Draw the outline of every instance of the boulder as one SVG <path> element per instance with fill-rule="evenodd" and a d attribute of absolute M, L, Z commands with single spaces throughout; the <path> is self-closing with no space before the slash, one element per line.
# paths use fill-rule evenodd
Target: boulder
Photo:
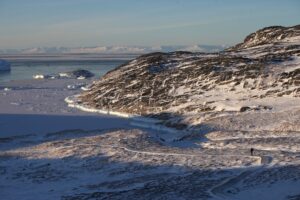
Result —
<path fill-rule="evenodd" d="M 61 78 L 62 77 L 75 78 L 85 79 L 86 78 L 90 78 L 94 76 L 95 75 L 91 72 L 87 70 L 81 69 L 77 69 L 79 70 L 69 71 L 71 72 L 61 73 L 59 74 Z"/>

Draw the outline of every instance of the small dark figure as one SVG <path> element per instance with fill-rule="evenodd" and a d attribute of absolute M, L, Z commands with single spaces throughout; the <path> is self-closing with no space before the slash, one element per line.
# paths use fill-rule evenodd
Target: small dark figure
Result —
<path fill-rule="evenodd" d="M 252 157 L 254 153 L 254 148 L 251 148 L 250 151 Z"/>

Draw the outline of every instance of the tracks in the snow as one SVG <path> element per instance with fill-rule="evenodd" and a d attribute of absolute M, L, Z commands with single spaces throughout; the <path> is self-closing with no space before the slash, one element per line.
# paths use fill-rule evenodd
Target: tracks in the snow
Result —
<path fill-rule="evenodd" d="M 272 164 L 271 163 L 273 159 L 271 156 L 260 156 L 260 166 L 249 168 L 251 169 L 247 168 L 241 171 L 237 176 L 231 177 L 225 180 L 219 184 L 210 189 L 209 193 L 212 196 L 216 199 L 221 199 L 223 200 L 227 198 L 231 192 L 229 189 L 231 188 L 242 180 L 246 177 L 256 172 L 266 166 L 270 164 Z M 232 199 L 232 197 L 229 198 Z"/>

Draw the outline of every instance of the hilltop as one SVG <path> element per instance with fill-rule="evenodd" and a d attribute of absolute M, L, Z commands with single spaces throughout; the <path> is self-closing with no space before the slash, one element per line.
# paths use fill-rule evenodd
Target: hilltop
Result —
<path fill-rule="evenodd" d="M 216 53 L 194 53 L 188 52 L 154 53 L 143 55 L 109 72 L 99 80 L 90 85 L 89 90 L 82 93 L 77 97 L 80 105 L 95 109 L 108 110 L 160 119 L 162 124 L 181 129 L 196 129 L 209 122 L 210 119 L 225 115 L 243 117 L 245 112 L 250 112 L 248 116 L 254 113 L 264 115 L 275 112 L 280 113 L 287 110 L 295 111 L 300 105 L 300 25 L 292 27 L 272 26 L 256 31 L 245 38 L 244 42 L 220 52 Z M 269 125 L 276 125 L 271 129 L 277 129 L 287 123 L 274 117 L 271 121 L 267 120 L 261 126 L 258 122 L 255 127 L 264 129 Z M 248 130 L 251 124 L 244 122 L 239 129 Z M 214 124 L 209 128 L 214 128 L 221 124 Z M 290 125 L 298 129 L 299 124 Z"/>

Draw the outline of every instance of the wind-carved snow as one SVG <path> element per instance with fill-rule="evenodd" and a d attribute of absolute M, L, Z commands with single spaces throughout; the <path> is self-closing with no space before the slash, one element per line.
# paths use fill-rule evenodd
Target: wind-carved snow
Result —
<path fill-rule="evenodd" d="M 265 131 L 259 132 L 226 132 L 220 131 L 207 134 L 211 144 L 203 143 L 201 148 L 179 148 L 166 145 L 153 134 L 138 130 L 121 130 L 117 131 L 101 130 L 88 131 L 78 130 L 67 130 L 41 135 L 32 135 L 9 138 L 1 141 L 0 162 L 0 181 L 2 197 L 6 199 L 15 199 L 20 198 L 31 199 L 31 197 L 52 199 L 57 198 L 76 199 L 81 198 L 90 199 L 97 198 L 101 199 L 138 198 L 151 199 L 159 197 L 171 199 L 175 196 L 192 199 L 217 199 L 223 196 L 230 198 L 236 195 L 242 195 L 244 191 L 256 192 L 257 188 L 264 189 L 266 193 L 264 198 L 257 197 L 257 199 L 273 198 L 272 190 L 279 185 L 283 185 L 279 190 L 281 196 L 295 195 L 299 192 L 297 187 L 291 187 L 287 190 L 286 185 L 299 185 L 300 179 L 299 160 L 295 157 L 300 153 L 297 148 L 289 153 L 272 148 L 266 149 L 258 149 L 265 145 L 267 140 L 283 141 L 274 145 L 287 146 L 297 144 L 300 137 L 299 133 L 293 132 L 282 134 L 278 132 L 266 133 L 274 135 L 273 139 L 267 136 Z M 247 149 L 242 146 L 247 140 L 253 142 L 256 149 L 254 157 L 250 155 Z M 232 190 L 236 192 L 227 193 L 226 190 Z M 239 147 L 238 152 L 233 146 Z M 240 199 L 249 199 L 244 196 Z M 285 138 L 290 138 L 289 142 Z"/>

